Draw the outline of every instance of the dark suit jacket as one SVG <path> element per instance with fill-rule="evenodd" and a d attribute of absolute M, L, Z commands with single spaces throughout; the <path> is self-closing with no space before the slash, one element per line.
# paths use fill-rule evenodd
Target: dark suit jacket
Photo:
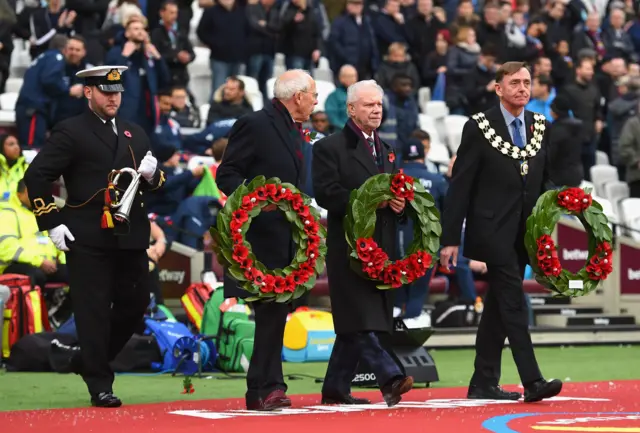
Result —
<path fill-rule="evenodd" d="M 108 176 L 111 170 L 127 167 L 137 169 L 150 147 L 149 139 L 139 126 L 116 117 L 118 136 L 93 113 L 87 109 L 83 114 L 59 122 L 53 129 L 45 145 L 30 165 L 25 175 L 25 181 L 40 230 L 49 230 L 61 224 L 66 224 L 75 239 L 75 244 L 110 249 L 147 249 L 149 245 L 150 226 L 145 205 L 145 191 L 160 188 L 164 182 L 164 174 L 158 165 L 152 184 L 142 178 L 130 214 L 130 231 L 127 235 L 115 236 L 113 231 L 124 227 L 113 221 L 117 229 L 101 229 L 104 200 L 104 190 L 108 184 Z M 68 195 L 65 207 L 57 211 L 51 194 L 52 184 L 62 175 Z M 132 179 L 128 174 L 122 174 L 116 187 L 124 192 Z"/>
<path fill-rule="evenodd" d="M 287 113 L 282 113 L 274 108 L 272 104 L 268 104 L 264 109 L 241 117 L 232 127 L 223 160 L 216 172 L 216 184 L 229 197 L 244 180 L 248 183 L 260 174 L 267 178 L 278 177 L 281 181 L 290 183 L 299 188 L 302 180 L 302 164 L 296 153 L 296 147 L 301 144 L 302 139 L 299 133 L 292 129 L 290 120 Z M 253 253 L 268 269 L 284 268 L 291 263 L 295 252 L 292 236 L 291 225 L 281 211 L 261 212 L 252 222 L 246 238 L 251 245 Z M 249 293 L 237 287 L 236 283 L 225 273 L 224 285 L 225 297 L 247 297 Z"/>
<path fill-rule="evenodd" d="M 351 191 L 358 188 L 371 177 L 380 174 L 363 136 L 346 125 L 343 130 L 320 140 L 313 145 L 313 154 L 312 167 L 314 192 L 317 204 L 328 210 L 327 269 L 334 326 L 336 333 L 349 333 L 365 331 L 376 331 L 391 332 L 393 323 L 393 308 L 394 292 L 390 290 L 378 290 L 375 283 L 360 276 L 350 268 L 348 245 L 345 238 L 343 223 L 349 201 Z M 398 217 L 389 207 L 376 211 L 376 229 L 373 237 L 377 243 L 393 260 L 396 252 L 397 222 Z M 391 149 L 389 145 L 381 143 L 384 172 L 393 173 L 395 165 L 387 159 Z"/>
<path fill-rule="evenodd" d="M 445 203 L 445 208 L 442 220 L 443 228 L 441 244 L 445 246 L 455 246 L 460 245 L 463 222 L 466 218 L 464 253 L 465 257 L 496 265 L 510 264 L 517 252 L 520 261 L 527 261 L 524 251 L 524 236 L 526 221 L 540 195 L 549 187 L 548 164 L 549 148 L 548 133 L 544 135 L 542 147 L 535 157 L 529 159 L 529 171 L 525 181 L 520 173 L 520 162 L 494 149 L 481 132 L 476 121 L 469 118 L 463 129 L 461 142 L 453 169 L 452 177 Z M 498 136 L 512 142 L 499 105 L 485 112 L 485 116 Z M 525 111 L 526 134 L 526 144 L 532 139 L 533 112 Z M 545 132 L 550 128 L 548 122 Z"/>

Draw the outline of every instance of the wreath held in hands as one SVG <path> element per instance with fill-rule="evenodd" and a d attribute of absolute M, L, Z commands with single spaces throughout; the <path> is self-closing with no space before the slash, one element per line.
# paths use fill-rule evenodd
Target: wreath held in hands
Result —
<path fill-rule="evenodd" d="M 217 228 L 212 227 L 210 231 L 214 241 L 214 250 L 220 263 L 239 284 L 244 289 L 253 295 L 247 301 L 267 299 L 283 303 L 300 297 L 314 287 L 317 276 L 324 270 L 326 250 L 326 230 L 319 222 L 320 218 L 317 209 L 310 207 L 311 199 L 299 191 L 294 185 L 282 182 L 277 178 L 266 179 L 262 176 L 258 176 L 247 185 L 242 184 L 228 198 L 225 206 L 217 217 Z M 292 263 L 283 269 L 268 270 L 254 255 L 245 237 L 252 220 L 269 204 L 275 204 L 278 209 L 284 212 L 288 220 L 293 223 L 293 240 L 299 247 Z"/>
<path fill-rule="evenodd" d="M 352 268 L 363 277 L 381 283 L 376 286 L 380 289 L 398 288 L 404 284 L 410 283 L 423 276 L 432 265 L 439 248 L 439 238 L 441 234 L 440 216 L 433 198 L 420 183 L 401 172 L 394 174 L 381 174 L 371 177 L 357 190 L 352 191 L 344 223 L 346 239 L 350 248 L 350 257 Z M 406 202 L 404 213 L 414 221 L 414 239 L 408 250 L 408 256 L 395 262 L 391 262 L 388 256 L 373 239 L 376 222 L 376 211 L 380 203 L 396 198 L 404 198 Z"/>
<path fill-rule="evenodd" d="M 536 279 L 543 286 L 561 296 L 575 297 L 585 295 L 596 289 L 601 280 L 605 280 L 612 271 L 612 250 L 611 246 L 612 232 L 601 205 L 591 197 L 589 188 L 584 189 L 572 187 L 559 191 L 548 191 L 539 198 L 526 224 L 525 244 Z M 585 228 L 588 239 L 589 257 L 584 268 L 575 274 L 563 269 L 560 263 L 556 246 L 551 235 L 559 219 L 566 214 L 577 217 Z"/>

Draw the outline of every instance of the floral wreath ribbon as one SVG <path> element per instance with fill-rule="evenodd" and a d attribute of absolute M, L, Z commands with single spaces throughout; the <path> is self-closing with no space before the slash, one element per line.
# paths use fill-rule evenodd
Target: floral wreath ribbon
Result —
<path fill-rule="evenodd" d="M 545 129 L 546 118 L 542 114 L 534 113 L 533 135 L 530 143 L 522 149 L 512 144 L 498 135 L 482 112 L 473 115 L 472 117 L 477 123 L 484 136 L 495 149 L 508 156 L 516 160 L 522 160 L 521 169 L 521 175 L 524 176 L 528 174 L 528 159 L 536 156 L 541 147 Z"/>

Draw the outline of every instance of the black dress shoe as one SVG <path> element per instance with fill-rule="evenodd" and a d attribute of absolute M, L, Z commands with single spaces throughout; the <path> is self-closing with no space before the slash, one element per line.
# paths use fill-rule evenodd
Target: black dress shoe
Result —
<path fill-rule="evenodd" d="M 321 404 L 332 405 L 336 404 L 347 405 L 352 405 L 371 404 L 370 400 L 363 398 L 357 398 L 350 394 L 340 396 L 338 395 L 323 395 L 322 397 Z"/>
<path fill-rule="evenodd" d="M 389 407 L 393 407 L 401 401 L 401 396 L 411 390 L 413 385 L 413 377 L 407 376 L 408 377 L 403 377 L 392 380 L 390 384 L 384 386 L 382 390 L 383 397 L 388 406 Z"/>
<path fill-rule="evenodd" d="M 499 386 L 492 386 L 482 387 L 474 385 L 470 385 L 468 389 L 467 399 L 499 400 L 510 400 L 515 401 L 519 400 L 523 396 L 517 392 L 509 392 L 504 390 Z"/>
<path fill-rule="evenodd" d="M 102 392 L 95 396 L 92 396 L 91 401 L 92 406 L 106 408 L 116 408 L 121 406 L 122 404 L 121 400 L 117 397 L 111 392 Z"/>
<path fill-rule="evenodd" d="M 524 397 L 524 401 L 528 403 L 533 402 L 541 401 L 541 400 L 553 397 L 557 395 L 561 392 L 563 384 L 561 380 L 555 379 L 551 381 L 548 381 L 541 379 L 525 387 Z"/>

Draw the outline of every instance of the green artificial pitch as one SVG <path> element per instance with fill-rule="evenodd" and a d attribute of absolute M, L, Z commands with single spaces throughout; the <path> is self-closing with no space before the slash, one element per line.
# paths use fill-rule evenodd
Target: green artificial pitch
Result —
<path fill-rule="evenodd" d="M 634 367 L 640 356 L 640 346 L 595 346 L 591 347 L 537 348 L 536 355 L 542 371 L 547 379 L 556 378 L 570 382 L 640 379 L 640 370 Z M 87 407 L 89 402 L 86 387 L 79 376 L 50 373 L 13 373 L 0 371 L 0 411 L 37 409 Z M 217 374 L 203 378 L 192 377 L 193 393 L 184 394 L 184 376 L 158 375 L 134 375 L 125 374 L 117 376 L 113 391 L 127 404 L 138 404 L 187 400 L 238 398 L 245 397 L 245 379 L 219 379 L 225 376 Z M 436 388 L 466 386 L 473 370 L 474 350 L 431 350 L 441 380 L 431 385 Z M 297 378 L 286 378 L 290 394 L 320 394 L 322 384 L 315 381 L 314 377 L 323 378 L 327 363 L 284 363 L 285 376 L 293 375 Z M 503 353 L 502 384 L 519 384 L 519 379 L 509 349 L 505 349 Z"/>

